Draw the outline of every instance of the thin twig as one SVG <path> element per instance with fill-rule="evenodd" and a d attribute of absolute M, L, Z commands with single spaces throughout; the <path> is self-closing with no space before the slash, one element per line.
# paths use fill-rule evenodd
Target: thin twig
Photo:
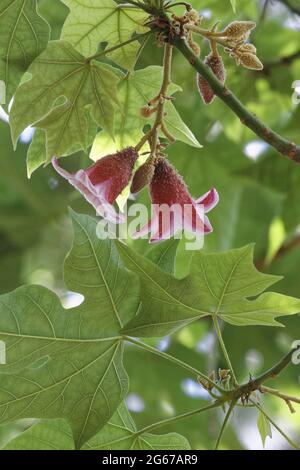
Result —
<path fill-rule="evenodd" d="M 299 15 L 300 17 L 300 7 L 297 7 L 293 4 L 292 4 L 291 0 L 277 0 L 284 5 L 295 14 Z"/>
<path fill-rule="evenodd" d="M 165 103 L 168 98 L 167 95 L 169 87 L 171 83 L 171 70 L 172 66 L 173 46 L 167 43 L 165 46 L 164 54 L 163 67 L 163 79 L 161 87 L 158 96 L 151 100 L 151 104 L 157 103 L 156 114 L 155 120 L 153 125 L 150 131 L 142 137 L 142 138 L 135 148 L 139 151 L 148 140 L 150 145 L 151 151 L 151 156 L 153 159 L 156 155 L 159 142 L 159 131 L 162 130 L 167 139 L 174 143 L 175 139 L 169 132 L 164 122 L 165 108 Z"/>
<path fill-rule="evenodd" d="M 152 31 L 147 32 L 139 35 L 129 39 L 128 40 L 118 44 L 117 45 L 99 52 L 87 58 L 88 62 L 89 61 L 100 58 L 109 54 L 125 46 L 137 41 L 150 35 Z"/>
<path fill-rule="evenodd" d="M 232 364 L 226 348 L 225 344 L 223 340 L 222 334 L 219 323 L 218 318 L 216 314 L 215 313 L 212 317 L 214 325 L 221 348 L 227 364 L 229 369 L 230 370 L 232 379 L 235 386 L 239 384 L 238 383 Z"/>
<path fill-rule="evenodd" d="M 135 339 L 128 336 L 124 336 L 124 340 L 130 343 L 135 345 L 141 349 L 152 353 L 169 361 L 174 363 L 187 370 L 194 375 L 201 378 L 210 384 L 210 385 L 221 393 L 226 395 L 227 392 L 223 390 L 223 388 L 219 386 L 212 380 L 207 376 L 195 368 L 172 356 L 168 355 L 168 354 L 157 349 L 147 344 Z"/>
<path fill-rule="evenodd" d="M 239 99 L 235 96 L 233 92 L 223 85 L 208 67 L 193 52 L 185 40 L 179 37 L 176 37 L 172 40 L 174 45 L 183 55 L 197 72 L 201 74 L 208 82 L 216 95 L 240 118 L 242 124 L 249 128 L 258 136 L 278 151 L 282 155 L 295 162 L 300 163 L 300 147 L 284 138 L 260 121 L 257 116 L 246 109 Z"/>
<path fill-rule="evenodd" d="M 206 411 L 222 406 L 222 401 L 220 400 L 216 400 L 215 402 L 211 404 L 201 408 L 169 418 L 153 424 L 142 429 L 135 434 L 136 436 L 143 434 L 147 432 L 148 433 L 159 428 L 188 418 L 199 414 Z"/>
<path fill-rule="evenodd" d="M 296 352 L 300 350 L 300 345 L 299 347 L 294 348 L 287 354 L 275 365 L 272 368 L 265 372 L 255 379 L 251 379 L 247 384 L 242 385 L 234 390 L 228 395 L 230 395 L 238 397 L 249 396 L 254 392 L 260 389 L 263 384 L 267 381 L 275 378 L 287 367 L 291 364 L 293 356 Z"/>
<path fill-rule="evenodd" d="M 285 401 L 291 412 L 291 413 L 295 413 L 296 412 L 292 405 L 292 401 L 294 403 L 300 404 L 300 398 L 294 397 L 280 392 L 280 391 L 264 386 L 260 386 L 259 390 L 262 394 L 267 393 L 277 397 Z"/>
<path fill-rule="evenodd" d="M 230 404 L 224 419 L 216 442 L 214 450 L 218 450 L 222 437 L 228 422 L 232 413 L 234 409 L 236 404 L 236 400 L 233 400 Z"/>

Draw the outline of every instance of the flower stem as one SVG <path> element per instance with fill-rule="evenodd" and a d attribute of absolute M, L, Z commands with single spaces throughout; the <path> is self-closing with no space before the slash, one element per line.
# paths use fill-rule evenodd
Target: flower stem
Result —
<path fill-rule="evenodd" d="M 123 47 L 127 45 L 137 41 L 150 35 L 152 31 L 147 31 L 146 33 L 140 34 L 128 40 L 118 44 L 115 46 L 111 47 L 91 56 L 86 59 L 89 61 L 100 58 Z"/>
<path fill-rule="evenodd" d="M 222 394 L 226 394 L 223 388 L 218 385 L 214 383 L 214 381 L 204 374 L 195 368 L 174 357 L 140 341 L 130 337 L 124 335 L 124 340 L 135 345 L 141 349 L 150 352 L 167 360 L 176 364 L 192 373 L 194 375 L 200 377 L 207 382 Z"/>
<path fill-rule="evenodd" d="M 164 123 L 165 101 L 166 103 L 168 89 L 171 82 L 172 59 L 173 55 L 173 46 L 168 43 L 165 46 L 163 64 L 163 79 L 162 83 L 161 88 L 158 95 L 150 102 L 157 103 L 156 115 L 154 123 L 150 131 L 142 137 L 142 138 L 135 147 L 138 152 L 148 140 L 149 141 L 151 150 L 151 157 L 155 157 L 157 152 L 157 148 L 159 143 L 159 132 L 161 128 L 164 134 L 170 142 L 174 142 L 175 140 L 173 136 L 169 133 Z"/>
<path fill-rule="evenodd" d="M 269 387 L 261 386 L 259 389 L 260 392 L 264 394 L 267 393 L 277 397 L 283 400 L 287 405 L 288 406 L 291 413 L 295 413 L 296 411 L 291 403 L 295 403 L 300 404 L 300 398 L 295 397 L 290 395 L 288 395 L 277 390 Z"/>
<path fill-rule="evenodd" d="M 153 424 L 149 426 L 142 429 L 135 434 L 138 435 L 142 434 L 146 432 L 150 432 L 163 426 L 165 426 L 191 417 L 199 414 L 206 411 L 222 406 L 223 403 L 222 400 L 216 400 L 215 402 L 211 404 L 201 408 L 172 417 Z"/>
<path fill-rule="evenodd" d="M 239 385 L 238 384 L 237 378 L 236 378 L 234 370 L 228 353 L 223 339 L 217 315 L 213 314 L 212 317 L 214 325 L 217 335 L 219 342 L 221 348 L 232 377 L 235 386 Z"/>
<path fill-rule="evenodd" d="M 226 414 L 220 430 L 219 433 L 215 446 L 214 450 L 218 450 L 222 437 L 228 422 L 231 415 L 235 407 L 237 400 L 232 400 L 232 401 L 229 406 L 229 408 Z"/>

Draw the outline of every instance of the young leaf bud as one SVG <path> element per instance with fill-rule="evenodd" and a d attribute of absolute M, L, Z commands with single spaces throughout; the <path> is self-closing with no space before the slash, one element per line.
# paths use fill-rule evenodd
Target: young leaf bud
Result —
<path fill-rule="evenodd" d="M 147 118 L 151 116 L 155 111 L 155 108 L 149 107 L 151 106 L 145 105 L 147 106 L 143 106 L 140 110 L 140 113 L 142 117 Z"/>
<path fill-rule="evenodd" d="M 155 166 L 151 160 L 150 159 L 138 169 L 134 175 L 131 187 L 131 193 L 135 194 L 142 190 L 144 187 L 150 184 L 153 178 L 155 170 Z"/>
<path fill-rule="evenodd" d="M 256 55 L 257 51 L 256 47 L 252 44 L 249 43 L 242 45 L 240 49 L 240 51 L 245 52 L 251 53 Z"/>
<path fill-rule="evenodd" d="M 189 41 L 189 45 L 192 50 L 193 48 L 194 54 L 198 57 L 200 57 L 201 51 L 200 47 L 197 43 L 193 41 Z"/>
<path fill-rule="evenodd" d="M 224 33 L 227 37 L 232 38 L 238 39 L 242 37 L 242 38 L 246 40 L 249 36 L 252 29 L 256 28 L 256 23 L 251 21 L 235 21 L 231 23 L 225 28 Z"/>
<path fill-rule="evenodd" d="M 201 23 L 201 19 L 202 19 L 199 14 L 195 9 L 191 9 L 190 11 L 186 12 L 185 16 L 189 22 L 196 24 L 194 25 L 199 25 Z"/>
<path fill-rule="evenodd" d="M 218 55 L 211 53 L 206 57 L 204 62 L 212 71 L 217 78 L 224 84 L 226 79 L 226 72 L 222 58 Z M 209 104 L 213 102 L 215 95 L 213 90 L 208 82 L 199 74 L 197 74 L 197 82 L 199 91 L 202 98 L 205 104 Z"/>
<path fill-rule="evenodd" d="M 247 52 L 239 55 L 239 60 L 240 62 L 245 68 L 253 70 L 261 70 L 263 69 L 263 65 L 256 55 L 252 53 Z"/>

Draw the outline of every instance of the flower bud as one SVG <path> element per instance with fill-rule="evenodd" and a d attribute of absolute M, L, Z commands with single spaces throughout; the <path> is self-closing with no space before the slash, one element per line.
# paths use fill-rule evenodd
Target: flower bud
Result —
<path fill-rule="evenodd" d="M 142 190 L 145 187 L 150 184 L 153 178 L 155 170 L 155 166 L 151 160 L 150 159 L 140 167 L 136 172 L 133 178 L 132 184 L 131 187 L 131 193 L 135 194 Z"/>
<path fill-rule="evenodd" d="M 198 12 L 194 9 L 189 10 L 191 11 L 186 12 L 185 16 L 189 21 L 190 22 L 196 24 L 194 25 L 199 25 L 201 22 L 201 17 Z"/>
<path fill-rule="evenodd" d="M 256 55 L 257 51 L 256 47 L 252 44 L 248 43 L 241 46 L 240 51 L 245 52 L 251 53 Z"/>
<path fill-rule="evenodd" d="M 193 36 L 191 32 L 188 38 L 188 43 L 190 47 L 193 51 L 196 56 L 199 57 L 200 57 L 201 51 L 201 49 L 199 45 L 193 40 Z"/>
<path fill-rule="evenodd" d="M 149 107 L 151 106 L 146 105 L 144 106 L 140 109 L 140 113 L 142 117 L 147 118 L 151 116 L 155 111 L 154 108 Z"/>
<path fill-rule="evenodd" d="M 256 23 L 251 21 L 234 21 L 227 26 L 224 31 L 224 35 L 228 36 L 226 37 L 238 39 L 242 38 L 246 40 L 249 36 L 251 31 L 252 30 L 256 27 Z"/>
<path fill-rule="evenodd" d="M 263 69 L 263 65 L 256 55 L 252 53 L 248 52 L 244 53 L 243 53 L 238 56 L 240 62 L 245 68 L 253 70 L 261 70 Z"/>
<path fill-rule="evenodd" d="M 226 72 L 222 58 L 218 55 L 211 53 L 206 58 L 204 62 L 212 71 L 217 78 L 224 84 L 226 79 Z M 197 74 L 197 82 L 199 91 L 205 104 L 209 104 L 214 101 L 215 96 L 214 92 L 209 83 L 199 74 Z"/>

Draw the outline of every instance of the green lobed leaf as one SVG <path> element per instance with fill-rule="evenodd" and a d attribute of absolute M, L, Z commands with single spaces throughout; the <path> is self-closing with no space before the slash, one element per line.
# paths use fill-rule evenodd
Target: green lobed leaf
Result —
<path fill-rule="evenodd" d="M 260 411 L 258 411 L 257 424 L 258 429 L 262 440 L 263 447 L 265 447 L 265 443 L 268 436 L 272 439 L 272 431 L 270 423 L 267 417 Z"/>
<path fill-rule="evenodd" d="M 36 129 L 28 150 L 27 155 L 27 177 L 30 178 L 35 171 L 47 161 L 46 136 L 44 130 L 40 129 Z M 97 131 L 97 126 L 94 120 L 88 115 L 87 116 L 88 127 L 87 144 L 88 146 L 92 145 L 95 135 Z M 76 144 L 70 148 L 66 155 L 69 155 L 78 152 L 81 148 Z"/>
<path fill-rule="evenodd" d="M 191 267 L 191 274 L 181 280 L 175 279 L 172 275 L 165 273 L 148 260 L 139 255 L 125 245 L 118 242 L 118 249 L 125 263 L 129 268 L 140 276 L 141 282 L 141 298 L 142 302 L 138 315 L 127 324 L 123 331 L 127 334 L 134 336 L 153 337 L 163 336 L 200 318 L 207 316 L 214 316 L 236 326 L 256 325 L 281 326 L 275 319 L 280 316 L 296 314 L 300 311 L 300 300 L 280 294 L 268 292 L 260 295 L 264 290 L 279 280 L 281 277 L 260 273 L 253 264 L 253 246 L 249 245 L 245 247 L 218 254 L 213 254 L 198 252 L 193 257 Z"/>
<path fill-rule="evenodd" d="M 36 418 L 64 418 L 71 424 L 77 448 L 98 431 L 113 414 L 126 394 L 128 386 L 128 379 L 122 363 L 123 347 L 119 333 L 120 329 L 136 312 L 139 301 L 139 287 L 134 274 L 128 272 L 124 267 L 112 242 L 108 240 L 100 241 L 96 235 L 96 220 L 89 217 L 72 213 L 72 218 L 75 236 L 73 247 L 65 263 L 65 280 L 69 290 L 81 293 L 85 299 L 81 305 L 71 310 L 64 310 L 55 294 L 40 286 L 25 286 L 0 298 L 0 339 L 6 342 L 8 364 L 1 367 L 0 412 L 0 422 L 7 422 L 27 417 Z"/>
<path fill-rule="evenodd" d="M 99 43 L 106 42 L 109 48 L 122 43 L 130 39 L 135 32 L 140 33 L 145 33 L 148 29 L 144 25 L 148 15 L 143 11 L 130 5 L 122 6 L 118 5 L 112 0 L 101 0 L 101 2 L 94 0 L 63 0 L 70 10 L 62 31 L 62 39 L 71 43 L 73 47 L 86 57 L 91 56 L 97 52 Z M 129 70 L 134 65 L 137 52 L 140 47 L 138 43 L 132 43 L 118 49 L 109 55 L 117 64 Z"/>
<path fill-rule="evenodd" d="M 157 244 L 150 248 L 147 254 L 147 258 L 155 264 L 162 270 L 173 275 L 175 271 L 175 263 L 177 251 L 178 250 L 179 240 L 172 238 L 174 239 L 167 240 L 161 243 Z"/>
<path fill-rule="evenodd" d="M 111 67 L 94 61 L 88 62 L 68 43 L 61 41 L 54 41 L 49 43 L 47 49 L 33 62 L 28 71 L 32 75 L 31 79 L 22 84 L 17 91 L 10 115 L 10 121 L 13 141 L 15 145 L 20 134 L 29 125 L 46 130 L 47 158 L 48 162 L 53 155 L 61 156 L 67 153 L 76 145 L 85 151 L 89 143 L 89 125 L 88 112 L 98 125 L 104 128 L 109 134 L 113 136 L 114 120 L 114 109 L 117 103 L 117 83 L 119 79 Z"/>
<path fill-rule="evenodd" d="M 154 117 L 146 118 L 142 117 L 139 110 L 144 106 L 159 93 L 163 77 L 163 69 L 159 66 L 150 66 L 123 77 L 120 82 L 118 90 L 118 97 L 120 102 L 121 110 L 116 116 L 115 123 L 115 138 L 114 142 L 110 139 L 108 134 L 102 131 L 98 134 L 93 145 L 91 153 L 91 159 L 96 160 L 102 156 L 128 146 L 136 145 L 143 136 L 143 129 L 145 125 L 153 123 Z M 172 103 L 167 103 L 165 121 L 170 131 L 177 139 L 197 148 L 201 148 L 201 146 L 192 132 L 187 127 L 180 117 Z M 172 83 L 168 92 L 171 97 L 176 92 L 182 89 L 178 86 Z"/>
<path fill-rule="evenodd" d="M 0 11 L 0 29 L 1 33 L 0 50 L 0 81 L 4 81 L 6 88 L 6 96 L 5 103 L 8 105 L 19 83 L 22 76 L 30 64 L 45 48 L 49 39 L 50 28 L 48 24 L 37 12 L 37 0 L 1 0 Z"/>
<path fill-rule="evenodd" d="M 9 442 L 2 450 L 49 450 L 47 451 L 56 450 L 75 450 L 75 447 L 71 428 L 65 421 L 61 419 L 55 420 L 44 420 L 34 425 Z"/>
<path fill-rule="evenodd" d="M 36 129 L 28 150 L 27 155 L 27 177 L 30 179 L 35 170 L 36 170 L 47 160 L 46 153 L 46 138 L 45 131 L 41 129 Z"/>
<path fill-rule="evenodd" d="M 105 425 L 101 431 L 88 442 L 87 442 L 83 448 L 85 450 L 190 450 L 190 446 L 186 438 L 176 433 L 171 433 L 163 435 L 155 435 L 148 433 L 142 433 L 138 431 L 124 403 L 119 408 L 111 420 Z"/>
<path fill-rule="evenodd" d="M 123 401 L 109 422 L 94 437 L 84 444 L 81 450 L 190 450 L 190 445 L 186 438 L 176 433 L 172 433 L 161 435 L 156 435 L 145 432 L 145 433 L 138 432 L 135 424 L 124 402 Z M 55 420 L 43 420 L 32 426 L 12 440 L 5 446 L 3 450 L 74 450 L 75 447 L 71 429 L 67 422 L 61 419 Z"/>

